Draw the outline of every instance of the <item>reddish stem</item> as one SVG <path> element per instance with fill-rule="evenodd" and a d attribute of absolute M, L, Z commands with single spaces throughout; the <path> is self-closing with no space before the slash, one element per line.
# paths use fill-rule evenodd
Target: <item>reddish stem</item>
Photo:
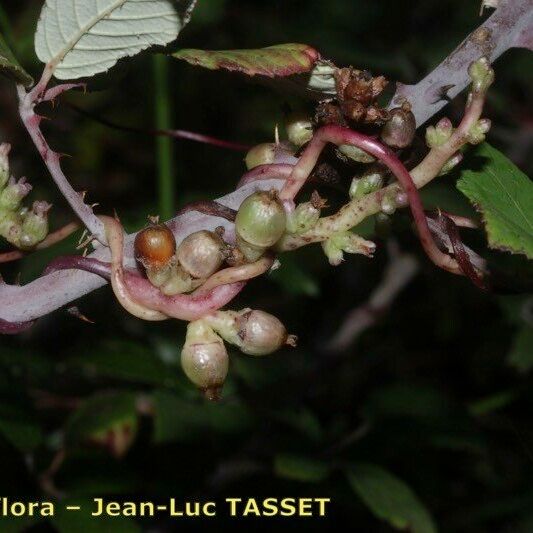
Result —
<path fill-rule="evenodd" d="M 49 263 L 42 274 L 44 276 L 60 270 L 65 270 L 74 269 L 81 270 L 98 275 L 107 280 L 110 280 L 110 264 L 96 259 L 80 256 L 62 256 L 56 258 Z"/>
<path fill-rule="evenodd" d="M 291 174 L 291 173 L 295 165 L 279 163 L 281 164 L 268 164 L 257 166 L 242 176 L 236 187 L 239 188 L 249 183 L 262 180 L 271 179 L 287 180 Z"/>
<path fill-rule="evenodd" d="M 203 200 L 195 202 L 191 202 L 177 212 L 176 216 L 180 216 L 188 212 L 195 211 L 207 215 L 223 218 L 231 222 L 235 222 L 236 211 L 213 200 Z"/>
<path fill-rule="evenodd" d="M 27 330 L 32 327 L 35 321 L 22 322 L 11 322 L 1 319 L 0 320 L 0 334 L 4 334 L 11 335 L 18 334 Z"/>
<path fill-rule="evenodd" d="M 105 126 L 119 131 L 123 131 L 140 134 L 172 137 L 173 138 L 190 140 L 219 147 L 236 151 L 246 151 L 250 149 L 251 145 L 244 144 L 217 138 L 212 136 L 180 129 L 173 130 L 167 129 L 162 130 L 152 129 L 146 129 L 135 127 L 121 125 L 80 108 L 72 104 L 68 104 L 71 108 L 81 115 L 86 117 Z"/>

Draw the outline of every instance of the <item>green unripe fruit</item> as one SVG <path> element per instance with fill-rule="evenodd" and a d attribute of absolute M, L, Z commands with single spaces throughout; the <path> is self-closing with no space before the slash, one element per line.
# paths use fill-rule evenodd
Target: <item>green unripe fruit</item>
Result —
<path fill-rule="evenodd" d="M 292 346 L 296 346 L 296 336 L 288 335 L 284 326 L 277 318 L 270 314 L 259 310 L 244 309 L 240 311 L 220 311 L 205 317 L 205 321 L 227 342 L 239 347 L 243 353 L 259 356 L 270 354 L 287 344 Z"/>
<path fill-rule="evenodd" d="M 286 227 L 286 214 L 283 206 L 281 202 L 278 198 L 276 192 L 271 192 L 259 191 L 251 195 L 242 202 L 237 214 L 235 224 L 236 232 L 239 238 L 253 247 L 265 249 L 274 245 L 280 238 L 284 232 Z"/>
<path fill-rule="evenodd" d="M 248 170 L 250 170 L 258 166 L 266 164 L 270 164 L 274 162 L 276 150 L 276 143 L 261 143 L 251 148 L 247 153 L 245 157 L 245 163 Z"/>
<path fill-rule="evenodd" d="M 299 147 L 310 141 L 313 136 L 313 124 L 307 114 L 299 112 L 294 112 L 287 117 L 286 128 L 288 138 L 290 142 Z"/>
<path fill-rule="evenodd" d="M 185 374 L 197 387 L 203 391 L 208 399 L 214 400 L 219 398 L 220 391 L 225 381 L 228 372 L 229 360 L 227 352 L 221 337 L 214 332 L 204 321 L 198 320 L 189 324 L 187 328 L 186 341 L 181 354 L 181 365 Z"/>
<path fill-rule="evenodd" d="M 415 135 L 416 129 L 416 120 L 413 114 L 410 110 L 401 108 L 395 108 L 390 111 L 388 120 L 383 127 L 380 136 L 384 143 L 393 148 L 404 148 L 411 145 Z"/>
<path fill-rule="evenodd" d="M 275 316 L 260 310 L 249 310 L 237 318 L 238 335 L 241 340 L 240 349 L 245 353 L 251 355 L 260 356 L 270 354 L 276 351 L 288 342 L 288 335 L 284 325 Z M 295 342 L 295 338 L 291 338 L 291 343 Z"/>
<path fill-rule="evenodd" d="M 182 241 L 177 250 L 176 256 L 182 268 L 194 278 L 207 278 L 216 272 L 221 266 L 224 260 L 223 251 L 224 247 L 224 243 L 220 236 L 210 231 L 202 230 L 191 234 Z"/>

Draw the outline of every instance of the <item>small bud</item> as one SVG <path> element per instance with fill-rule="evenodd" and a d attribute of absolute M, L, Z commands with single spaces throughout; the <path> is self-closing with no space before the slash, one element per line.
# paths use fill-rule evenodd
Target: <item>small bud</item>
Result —
<path fill-rule="evenodd" d="M 42 201 L 36 201 L 33 205 L 32 210 L 26 213 L 23 220 L 22 227 L 22 233 L 20 239 L 20 247 L 24 249 L 31 249 L 44 239 L 47 235 L 49 230 L 48 221 L 48 212 L 52 206 L 46 202 Z"/>
<path fill-rule="evenodd" d="M 134 243 L 134 252 L 136 260 L 140 262 L 147 270 L 155 271 L 165 269 L 170 267 L 176 251 L 176 242 L 173 234 L 165 224 L 152 224 L 137 234 Z"/>
<path fill-rule="evenodd" d="M 337 149 L 340 154 L 344 157 L 359 163 L 371 163 L 375 161 L 375 159 L 372 155 L 357 147 L 352 145 L 348 145 L 339 145 Z"/>
<path fill-rule="evenodd" d="M 388 192 L 390 193 L 385 194 L 381 200 L 381 211 L 387 215 L 391 215 L 395 212 L 397 207 L 396 198 L 396 193 L 392 193 Z"/>
<path fill-rule="evenodd" d="M 315 202 L 311 201 L 299 204 L 291 214 L 287 216 L 287 231 L 291 233 L 303 233 L 314 227 L 320 218 L 321 209 Z"/>
<path fill-rule="evenodd" d="M 153 270 L 147 269 L 146 273 L 149 280 L 152 284 L 160 289 L 162 293 L 168 296 L 190 292 L 191 291 L 198 286 L 198 285 L 194 279 L 178 265 L 173 264 L 168 268 L 164 268 L 160 270 Z"/>
<path fill-rule="evenodd" d="M 199 388 L 203 391 L 208 399 L 214 400 L 219 398 L 220 391 L 225 381 L 228 372 L 229 358 L 223 341 L 220 336 L 215 333 L 211 327 L 202 320 L 197 320 L 189 324 L 187 328 L 186 340 L 181 355 L 181 365 L 186 376 Z"/>
<path fill-rule="evenodd" d="M 17 247 L 19 247 L 21 234 L 22 234 L 22 222 L 19 216 L 13 211 L 0 208 L 0 235 L 5 238 L 8 242 Z"/>
<path fill-rule="evenodd" d="M 384 143 L 393 148 L 404 148 L 412 144 L 416 131 L 416 121 L 414 116 L 410 109 L 400 108 L 392 109 L 389 113 L 389 117 L 381 132 L 381 138 Z"/>
<path fill-rule="evenodd" d="M 24 197 L 28 195 L 32 188 L 32 186 L 22 177 L 17 183 L 12 177 L 5 188 L 0 194 L 0 207 L 9 210 L 14 211 L 18 209 Z"/>
<path fill-rule="evenodd" d="M 322 244 L 323 249 L 331 265 L 336 266 L 340 264 L 343 260 L 343 252 L 354 254 L 361 254 L 371 258 L 377 246 L 372 242 L 366 240 L 352 232 L 347 231 L 345 232 L 340 232 L 335 234 Z"/>
<path fill-rule="evenodd" d="M 451 122 L 448 118 L 443 118 L 438 122 L 436 126 L 429 126 L 426 130 L 426 144 L 431 148 L 441 146 L 447 142 L 450 138 L 453 132 L 453 126 Z"/>
<path fill-rule="evenodd" d="M 284 208 L 275 191 L 271 192 L 259 191 L 251 195 L 243 201 L 236 216 L 235 225 L 236 233 L 240 239 L 253 247 L 265 249 L 275 244 L 280 238 L 284 232 L 286 227 L 286 214 Z"/>
<path fill-rule="evenodd" d="M 250 170 L 258 166 L 266 164 L 272 164 L 274 161 L 276 153 L 276 143 L 263 143 L 255 146 L 250 149 L 247 153 L 245 157 L 245 163 L 248 170 Z"/>
<path fill-rule="evenodd" d="M 321 243 L 322 248 L 331 266 L 337 266 L 341 264 L 344 258 L 343 256 L 343 252 L 337 245 L 331 237 Z"/>
<path fill-rule="evenodd" d="M 470 129 L 468 133 L 468 142 L 475 145 L 479 144 L 485 140 L 485 135 L 490 129 L 491 125 L 491 121 L 488 119 L 479 119 Z"/>
<path fill-rule="evenodd" d="M 494 72 L 487 57 L 481 57 L 480 59 L 470 64 L 468 72 L 472 80 L 472 90 L 477 93 L 486 92 L 494 80 Z"/>
<path fill-rule="evenodd" d="M 444 165 L 440 171 L 438 175 L 439 177 L 448 173 L 460 163 L 461 163 L 463 159 L 463 155 L 459 152 L 458 152 L 452 156 Z"/>
<path fill-rule="evenodd" d="M 223 253 L 224 243 L 220 236 L 210 231 L 202 230 L 193 233 L 184 239 L 178 247 L 176 256 L 182 268 L 194 278 L 207 278 L 217 271 L 221 266 L 224 260 Z"/>
<path fill-rule="evenodd" d="M 1 143 L 0 146 L 0 190 L 4 188 L 4 187 L 8 181 L 9 177 L 9 160 L 8 156 L 11 148 L 10 144 L 6 143 Z"/>
<path fill-rule="evenodd" d="M 287 135 L 290 142 L 299 147 L 305 144 L 311 140 L 313 135 L 313 125 L 309 117 L 305 113 L 297 112 L 290 114 L 287 118 L 286 127 Z"/>
<path fill-rule="evenodd" d="M 353 178 L 349 191 L 349 195 L 351 199 L 358 199 L 379 189 L 383 186 L 384 178 L 382 174 L 378 172 L 371 172 L 360 178 Z"/>

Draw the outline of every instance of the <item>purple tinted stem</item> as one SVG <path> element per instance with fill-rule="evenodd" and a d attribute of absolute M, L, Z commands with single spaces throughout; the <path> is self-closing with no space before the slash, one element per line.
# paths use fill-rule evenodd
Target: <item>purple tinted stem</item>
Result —
<path fill-rule="evenodd" d="M 92 273 L 98 275 L 107 280 L 110 280 L 110 264 L 96 259 L 80 256 L 62 256 L 55 259 L 47 265 L 42 275 L 44 276 L 60 270 L 76 269 Z"/>

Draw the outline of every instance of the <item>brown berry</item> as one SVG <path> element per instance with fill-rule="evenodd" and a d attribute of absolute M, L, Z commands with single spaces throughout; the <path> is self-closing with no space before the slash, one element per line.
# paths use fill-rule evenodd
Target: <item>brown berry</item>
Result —
<path fill-rule="evenodd" d="M 134 246 L 134 250 L 135 258 L 148 270 L 155 271 L 167 268 L 171 263 L 176 251 L 176 242 L 173 234 L 167 226 L 163 224 L 153 224 L 138 233 L 135 239 Z"/>

